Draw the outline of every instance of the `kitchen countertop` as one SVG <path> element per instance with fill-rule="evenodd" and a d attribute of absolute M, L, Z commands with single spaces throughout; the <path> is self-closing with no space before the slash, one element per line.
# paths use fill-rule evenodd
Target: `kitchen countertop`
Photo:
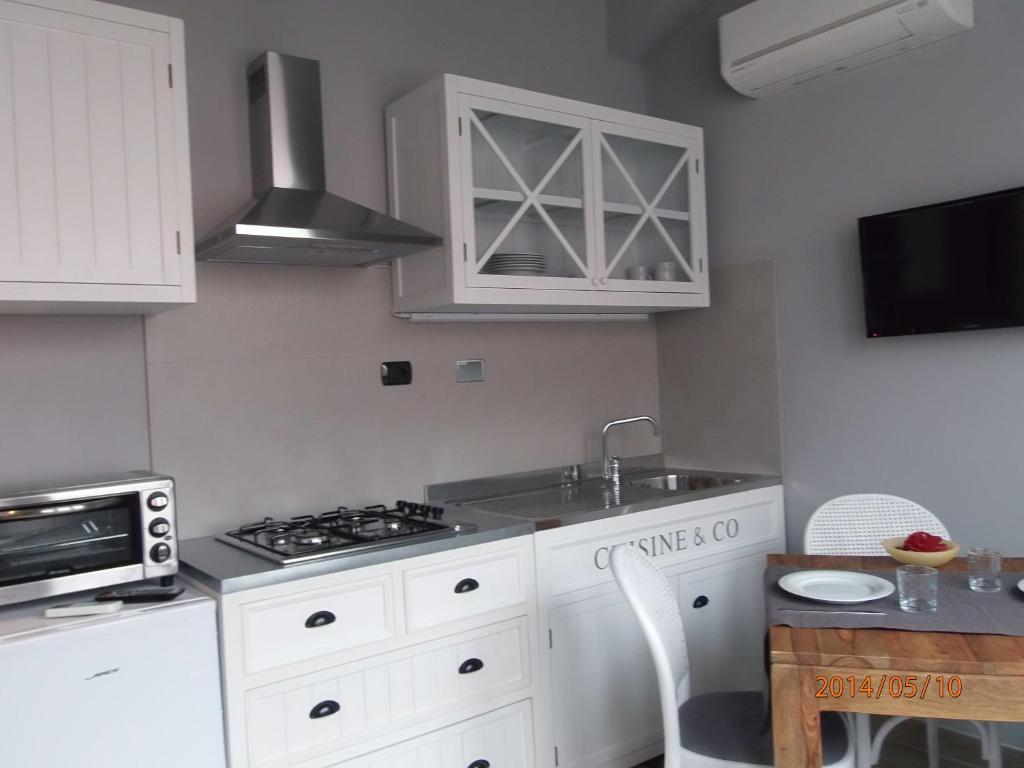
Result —
<path fill-rule="evenodd" d="M 600 479 L 600 467 L 594 464 L 578 466 L 580 481 L 563 485 L 561 468 L 432 485 L 427 487 L 426 501 L 445 506 L 445 522 L 474 523 L 478 529 L 472 532 L 384 547 L 283 566 L 208 536 L 180 541 L 181 573 L 217 593 L 225 594 L 405 559 L 534 533 L 538 530 L 587 522 L 781 484 L 780 476 L 718 472 L 655 467 L 627 460 L 622 471 L 622 485 L 617 492 Z M 653 488 L 632 483 L 666 474 L 688 475 L 698 479 L 725 478 L 725 484 L 684 491 Z"/>
<path fill-rule="evenodd" d="M 644 466 L 623 466 L 619 490 L 600 479 L 600 466 L 590 464 L 579 467 L 581 482 L 562 483 L 562 468 L 427 486 L 427 502 L 442 504 L 454 514 L 461 514 L 464 509 L 534 521 L 538 530 L 588 522 L 777 485 L 783 481 L 779 476 Z M 679 475 L 695 478 L 698 482 L 724 479 L 723 483 L 690 490 L 672 490 L 649 487 L 638 483 L 665 475 Z"/>
<path fill-rule="evenodd" d="M 220 541 L 213 536 L 182 540 L 179 546 L 181 573 L 219 594 L 225 594 L 374 565 L 530 534 L 535 531 L 533 521 L 464 508 L 446 509 L 445 522 L 474 523 L 478 529 L 470 533 L 460 533 L 445 537 L 418 541 L 411 539 L 406 543 L 283 566 Z"/>

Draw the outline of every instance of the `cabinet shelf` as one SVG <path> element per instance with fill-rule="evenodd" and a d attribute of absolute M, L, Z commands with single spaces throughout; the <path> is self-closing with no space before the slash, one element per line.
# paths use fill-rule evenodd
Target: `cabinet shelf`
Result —
<path fill-rule="evenodd" d="M 474 207 L 478 209 L 487 207 L 497 203 L 521 203 L 526 199 L 523 194 L 515 191 L 483 188 L 474 188 Z M 540 194 L 537 201 L 547 209 L 560 208 L 582 209 L 583 203 L 582 198 Z"/>
<path fill-rule="evenodd" d="M 603 205 L 605 219 L 611 219 L 626 216 L 639 216 L 643 214 L 644 210 L 640 205 L 606 202 Z M 690 214 L 686 212 L 668 209 L 654 208 L 654 215 L 661 219 L 665 219 L 679 221 L 690 221 Z"/>

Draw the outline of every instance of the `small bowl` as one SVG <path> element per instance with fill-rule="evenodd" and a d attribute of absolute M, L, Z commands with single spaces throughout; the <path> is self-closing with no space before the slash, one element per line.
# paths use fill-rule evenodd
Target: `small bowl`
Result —
<path fill-rule="evenodd" d="M 904 544 L 906 537 L 895 537 L 881 541 L 882 545 L 889 555 L 901 563 L 911 565 L 938 567 L 950 562 L 959 554 L 960 544 L 950 540 L 943 540 L 947 545 L 947 550 L 935 552 L 917 552 L 898 548 Z"/>

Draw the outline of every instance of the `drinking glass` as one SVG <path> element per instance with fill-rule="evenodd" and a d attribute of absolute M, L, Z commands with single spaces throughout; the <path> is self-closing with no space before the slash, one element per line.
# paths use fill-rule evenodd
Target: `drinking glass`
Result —
<path fill-rule="evenodd" d="M 897 579 L 900 609 L 910 613 L 935 613 L 938 606 L 938 572 L 934 567 L 905 565 L 897 568 Z"/>
<path fill-rule="evenodd" d="M 670 261 L 668 262 L 661 262 L 655 265 L 655 279 L 659 281 L 677 281 L 677 271 L 676 264 Z"/>
<path fill-rule="evenodd" d="M 968 553 L 969 567 L 969 583 L 970 589 L 977 592 L 990 593 L 1001 591 L 1002 586 L 1001 573 L 1001 555 L 997 550 L 982 547 L 970 549 Z"/>

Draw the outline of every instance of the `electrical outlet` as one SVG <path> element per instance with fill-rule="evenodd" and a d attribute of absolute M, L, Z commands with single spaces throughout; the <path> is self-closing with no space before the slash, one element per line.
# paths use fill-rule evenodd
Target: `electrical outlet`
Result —
<path fill-rule="evenodd" d="M 381 381 L 384 386 L 407 385 L 412 383 L 412 367 L 410 361 L 394 361 L 381 363 L 380 369 Z"/>

